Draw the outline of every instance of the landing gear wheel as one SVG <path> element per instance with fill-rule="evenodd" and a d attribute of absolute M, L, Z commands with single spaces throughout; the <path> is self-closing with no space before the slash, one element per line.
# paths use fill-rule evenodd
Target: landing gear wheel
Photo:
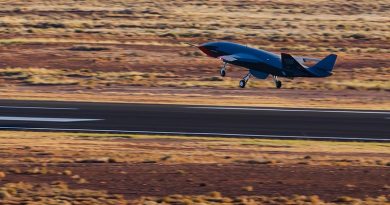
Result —
<path fill-rule="evenodd" d="M 221 71 L 220 69 L 220 75 L 223 77 L 227 76 L 226 75 L 226 71 L 222 69 Z"/>
<path fill-rule="evenodd" d="M 276 88 L 279 89 L 282 87 L 282 82 L 280 81 L 276 81 L 275 84 L 276 84 Z"/>
<path fill-rule="evenodd" d="M 245 88 L 246 84 L 245 80 L 241 80 L 239 83 L 239 85 L 241 88 Z"/>

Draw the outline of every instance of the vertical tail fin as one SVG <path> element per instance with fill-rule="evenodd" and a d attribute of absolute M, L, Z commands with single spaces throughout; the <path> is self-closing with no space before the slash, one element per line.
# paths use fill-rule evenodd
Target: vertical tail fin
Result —
<path fill-rule="evenodd" d="M 307 67 L 307 66 L 302 64 L 296 59 L 292 56 L 290 54 L 282 53 L 281 56 L 282 66 L 285 71 L 293 73 L 299 75 L 297 76 L 302 76 L 309 75 L 309 77 L 326 77 L 332 75 L 332 71 L 334 67 L 337 57 L 337 55 L 333 54 L 328 55 L 328 56 L 323 59 L 318 61 L 318 63 L 311 67 Z"/>
<path fill-rule="evenodd" d="M 332 75 L 332 71 L 336 62 L 337 57 L 338 56 L 334 54 L 330 54 L 322 60 L 320 61 L 315 65 L 309 68 L 308 69 L 309 72 L 319 77 L 324 77 Z"/>

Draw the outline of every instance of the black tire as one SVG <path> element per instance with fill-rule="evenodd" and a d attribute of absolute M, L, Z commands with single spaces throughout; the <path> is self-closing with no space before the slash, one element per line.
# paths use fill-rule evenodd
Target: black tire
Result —
<path fill-rule="evenodd" d="M 245 88 L 246 84 L 245 80 L 241 80 L 239 83 L 239 85 L 241 88 Z"/>
<path fill-rule="evenodd" d="M 282 87 L 282 82 L 280 81 L 276 81 L 276 88 L 279 89 Z"/>
<path fill-rule="evenodd" d="M 221 70 L 220 73 L 221 76 L 224 77 L 226 76 L 226 71 L 225 70 Z"/>

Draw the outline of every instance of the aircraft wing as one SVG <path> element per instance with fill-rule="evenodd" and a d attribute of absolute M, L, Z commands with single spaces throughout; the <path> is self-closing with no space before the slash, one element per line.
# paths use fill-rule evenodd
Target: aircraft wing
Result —
<path fill-rule="evenodd" d="M 226 55 L 224 56 L 223 56 L 218 57 L 224 61 L 229 62 L 231 62 L 236 61 L 238 57 L 234 55 Z"/>
<path fill-rule="evenodd" d="M 243 62 L 254 63 L 258 63 L 262 61 L 260 59 L 255 57 L 255 56 L 250 55 L 241 53 L 238 54 L 235 54 L 222 56 L 218 57 L 222 60 L 226 62 L 240 61 Z"/>
<path fill-rule="evenodd" d="M 306 62 L 311 61 L 315 62 L 319 62 L 321 59 L 314 58 L 301 56 L 294 56 L 292 57 L 300 63 L 303 64 Z"/>

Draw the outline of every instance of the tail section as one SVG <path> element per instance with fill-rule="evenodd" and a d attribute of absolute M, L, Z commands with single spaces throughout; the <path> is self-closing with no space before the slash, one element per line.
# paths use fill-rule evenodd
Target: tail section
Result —
<path fill-rule="evenodd" d="M 330 54 L 322 60 L 320 61 L 315 65 L 309 68 L 308 69 L 309 72 L 319 77 L 326 77 L 332 75 L 332 71 L 336 62 L 337 57 L 338 56 L 334 54 Z"/>
<path fill-rule="evenodd" d="M 326 57 L 318 62 L 318 63 L 311 67 L 308 67 L 302 64 L 296 59 L 292 56 L 290 54 L 282 53 L 281 56 L 282 66 L 285 71 L 292 73 L 297 76 L 319 77 L 326 77 L 332 75 L 332 71 L 334 67 L 337 57 L 337 55 L 333 54 L 331 54 Z"/>

